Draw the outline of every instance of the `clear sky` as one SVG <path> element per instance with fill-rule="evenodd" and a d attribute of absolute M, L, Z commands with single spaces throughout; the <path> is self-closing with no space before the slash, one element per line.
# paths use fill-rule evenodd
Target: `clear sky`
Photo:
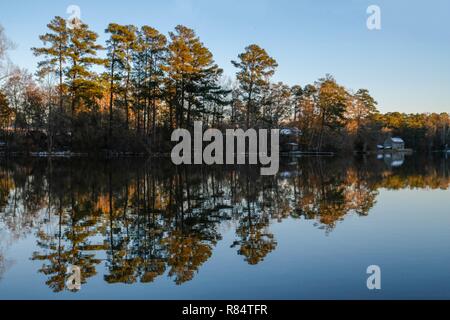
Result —
<path fill-rule="evenodd" d="M 216 61 L 225 71 L 228 76 L 234 76 L 234 70 L 230 62 L 249 44 L 255 43 L 265 48 L 280 64 L 274 80 L 303 85 L 311 83 L 329 73 L 349 89 L 368 88 L 378 101 L 382 112 L 396 111 L 411 112 L 450 112 L 450 1 L 445 0 L 231 0 L 71 0 L 0 0 L 0 22 L 6 30 L 7 34 L 18 46 L 10 55 L 14 63 L 34 71 L 36 62 L 29 48 L 41 45 L 37 37 L 46 31 L 46 24 L 56 15 L 68 17 L 66 10 L 69 5 L 78 5 L 81 9 L 81 18 L 105 40 L 104 30 L 109 22 L 140 25 L 151 25 L 166 34 L 178 24 L 183 24 L 194 29 L 208 48 L 213 52 Z M 381 31 L 369 31 L 366 26 L 368 5 L 377 4 L 381 9 Z"/>

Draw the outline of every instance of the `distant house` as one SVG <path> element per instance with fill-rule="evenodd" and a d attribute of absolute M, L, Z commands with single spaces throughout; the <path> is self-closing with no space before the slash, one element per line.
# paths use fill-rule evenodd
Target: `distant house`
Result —
<path fill-rule="evenodd" d="M 390 137 L 392 138 L 388 138 L 384 143 L 384 149 L 393 150 L 404 150 L 405 148 L 405 144 L 404 140 L 398 137 Z"/>
<path fill-rule="evenodd" d="M 296 128 L 283 128 L 281 129 L 280 130 L 280 148 L 283 153 L 295 153 L 299 152 L 300 148 L 298 144 L 298 140 L 301 136 L 302 134 L 300 130 Z"/>
<path fill-rule="evenodd" d="M 280 135 L 286 137 L 298 137 L 302 136 L 302 131 L 296 128 L 282 128 L 284 129 L 280 129 Z"/>

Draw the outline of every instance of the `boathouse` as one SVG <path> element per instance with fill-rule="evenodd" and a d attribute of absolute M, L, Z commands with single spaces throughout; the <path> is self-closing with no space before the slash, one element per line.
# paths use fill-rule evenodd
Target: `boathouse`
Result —
<path fill-rule="evenodd" d="M 390 137 L 392 138 L 388 138 L 384 143 L 384 149 L 391 150 L 404 150 L 405 148 L 405 143 L 403 139 L 398 137 Z"/>

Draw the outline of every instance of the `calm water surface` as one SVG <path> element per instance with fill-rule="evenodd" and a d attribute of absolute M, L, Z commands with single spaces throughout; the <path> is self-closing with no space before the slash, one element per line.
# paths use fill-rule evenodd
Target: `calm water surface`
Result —
<path fill-rule="evenodd" d="M 436 156 L 426 158 L 408 157 L 404 159 L 341 158 L 319 159 L 286 159 L 278 176 L 261 178 L 257 167 L 172 167 L 169 160 L 127 160 L 106 162 L 89 160 L 1 160 L 0 171 L 0 299 L 348 299 L 386 299 L 399 298 L 450 299 L 450 160 Z M 71 292 L 65 287 L 67 268 L 72 265 L 80 266 L 84 284 L 79 292 Z M 368 291 L 366 268 L 378 264 L 382 270 L 382 291 Z"/>

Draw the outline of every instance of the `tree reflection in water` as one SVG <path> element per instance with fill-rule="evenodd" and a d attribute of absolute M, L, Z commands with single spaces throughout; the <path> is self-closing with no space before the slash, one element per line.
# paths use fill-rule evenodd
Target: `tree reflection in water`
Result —
<path fill-rule="evenodd" d="M 235 167 L 173 167 L 168 160 L 151 160 L 146 162 L 134 160 L 112 161 L 107 162 L 58 160 L 34 161 L 27 160 L 3 161 L 0 172 L 0 236 L 2 243 L 0 250 L 0 278 L 8 264 L 3 255 L 4 246 L 32 233 L 37 237 L 37 250 L 30 259 L 42 262 L 39 272 L 46 276 L 46 283 L 55 293 L 65 290 L 66 273 L 70 264 L 81 267 L 83 284 L 96 275 L 99 268 L 105 266 L 104 279 L 107 283 L 149 283 L 167 274 L 178 286 L 192 280 L 203 264 L 210 259 L 217 244 L 222 239 L 221 232 L 224 225 L 235 229 L 235 240 L 230 246 L 250 265 L 260 264 L 278 245 L 270 229 L 271 224 L 290 218 L 312 220 L 328 234 L 349 214 L 367 216 L 374 205 L 380 188 L 395 189 L 418 188 L 446 189 L 450 186 L 449 163 L 443 158 L 426 159 L 410 158 L 399 168 L 388 167 L 385 162 L 367 158 L 355 159 L 302 159 L 285 165 L 277 177 L 260 177 L 258 168 L 249 166 Z"/>

